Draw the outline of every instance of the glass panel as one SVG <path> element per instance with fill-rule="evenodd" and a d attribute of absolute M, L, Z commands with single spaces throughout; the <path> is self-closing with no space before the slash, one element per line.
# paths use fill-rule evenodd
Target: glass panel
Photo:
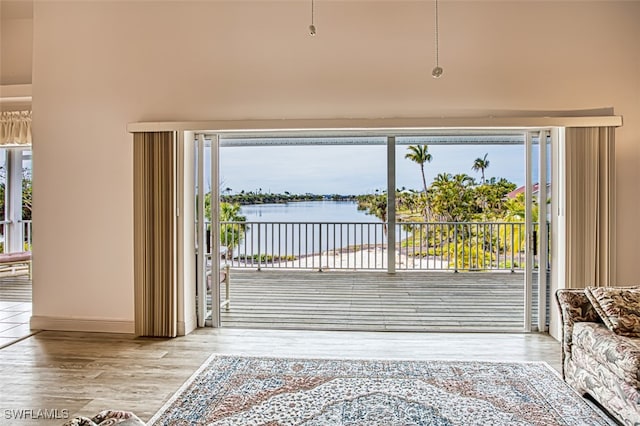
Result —
<path fill-rule="evenodd" d="M 386 138 L 315 137 L 311 138 L 272 138 L 222 139 L 220 148 L 221 248 L 225 254 L 222 260 L 236 268 L 263 269 L 386 269 L 385 247 L 386 237 Z"/>
<path fill-rule="evenodd" d="M 194 145 L 194 165 L 195 223 L 196 230 L 195 234 L 197 251 L 197 258 L 196 262 L 197 274 L 196 296 L 197 300 L 198 322 L 199 326 L 205 325 L 202 321 L 210 324 L 211 318 L 211 263 L 210 258 L 211 252 L 209 235 L 211 231 L 211 212 L 210 207 L 211 203 L 210 176 L 210 149 L 211 143 L 207 140 L 202 140 L 202 147 L 200 138 L 196 138 Z M 201 296 L 200 289 L 205 289 Z"/>
<path fill-rule="evenodd" d="M 22 161 L 22 195 L 23 193 L 22 201 L 23 205 L 22 216 L 22 220 L 31 220 L 32 210 L 32 150 L 23 150 Z"/>
<path fill-rule="evenodd" d="M 24 251 L 32 251 L 32 150 L 23 150 L 22 153 L 22 228 Z"/>
<path fill-rule="evenodd" d="M 397 138 L 396 158 L 397 184 L 396 208 L 399 225 L 397 231 L 401 248 L 399 261 L 400 269 L 468 271 L 504 270 L 513 272 L 522 271 L 524 260 L 524 177 L 522 163 L 524 148 L 522 134 L 506 135 L 452 135 Z"/>

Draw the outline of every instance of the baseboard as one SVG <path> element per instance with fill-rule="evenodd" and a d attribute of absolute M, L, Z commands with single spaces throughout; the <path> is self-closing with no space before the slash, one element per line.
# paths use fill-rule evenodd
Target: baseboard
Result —
<path fill-rule="evenodd" d="M 197 324 L 195 320 L 196 319 L 190 319 L 185 322 L 186 321 L 178 321 L 177 324 L 177 335 L 180 336 L 184 336 L 190 333 L 197 328 Z"/>
<path fill-rule="evenodd" d="M 31 329 L 41 330 L 64 331 L 102 332 L 109 333 L 119 333 L 134 334 L 135 328 L 133 321 L 115 320 L 100 319 L 80 318 L 69 318 L 41 316 L 32 316 L 30 320 Z"/>

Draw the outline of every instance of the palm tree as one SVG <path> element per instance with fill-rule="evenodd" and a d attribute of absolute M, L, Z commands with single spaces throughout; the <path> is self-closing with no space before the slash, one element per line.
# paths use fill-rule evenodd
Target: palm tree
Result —
<path fill-rule="evenodd" d="M 426 180 L 424 166 L 426 162 L 430 163 L 432 160 L 432 155 L 428 151 L 428 145 L 411 145 L 407 147 L 409 151 L 404 157 L 420 165 L 421 174 L 423 185 L 424 202 L 423 217 L 428 221 L 431 215 L 431 211 L 427 194 L 428 190 Z"/>
<path fill-rule="evenodd" d="M 425 195 L 427 192 L 427 187 L 425 173 L 424 168 L 424 164 L 428 162 L 429 164 L 432 160 L 432 155 L 428 151 L 428 147 L 425 143 L 425 145 L 411 145 L 407 147 L 409 151 L 404 157 L 420 165 L 424 191 Z"/>
<path fill-rule="evenodd" d="M 433 214 L 439 216 L 441 220 L 448 222 L 455 222 L 468 220 L 472 214 L 470 207 L 473 195 L 470 190 L 473 180 L 470 176 L 463 174 L 452 175 L 448 173 L 442 173 L 437 176 L 432 185 L 428 195 Z"/>
<path fill-rule="evenodd" d="M 450 182 L 452 178 L 452 175 L 448 173 L 440 173 L 435 177 L 434 182 L 440 184 Z"/>
<path fill-rule="evenodd" d="M 220 204 L 220 222 L 235 222 L 233 223 L 225 223 L 220 225 L 220 236 L 221 244 L 227 248 L 226 259 L 233 259 L 233 248 L 240 244 L 245 235 L 246 225 L 241 222 L 246 222 L 246 216 L 240 215 L 241 205 L 222 202 Z"/>
<path fill-rule="evenodd" d="M 486 183 L 485 182 L 485 171 L 489 166 L 490 162 L 487 158 L 489 153 L 485 153 L 484 157 L 482 158 L 476 158 L 473 164 L 472 169 L 472 170 L 477 171 L 481 171 L 482 184 Z"/>

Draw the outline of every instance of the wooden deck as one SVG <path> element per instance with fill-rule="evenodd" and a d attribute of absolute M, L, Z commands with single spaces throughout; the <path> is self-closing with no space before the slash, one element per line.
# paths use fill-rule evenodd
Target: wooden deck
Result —
<path fill-rule="evenodd" d="M 32 289 L 31 280 L 27 274 L 22 274 L 20 275 L 10 275 L 0 276 L 0 301 L 19 302 L 32 302 Z"/>
<path fill-rule="evenodd" d="M 231 310 L 222 310 L 222 327 L 241 328 L 375 331 L 461 331 L 504 332 L 523 331 L 523 277 L 522 273 L 481 272 L 465 273 L 408 271 L 390 275 L 383 272 L 344 271 L 338 272 L 323 272 L 271 270 L 261 271 L 233 270 L 231 274 Z M 0 277 L 0 301 L 31 302 L 31 282 L 27 275 Z M 537 292 L 534 286 L 533 324 L 536 325 Z"/>
<path fill-rule="evenodd" d="M 402 272 L 392 275 L 381 272 L 359 272 L 260 271 L 233 270 L 231 274 L 231 309 L 222 311 L 221 320 L 224 327 L 284 329 L 380 331 L 460 331 L 505 332 L 522 331 L 524 322 L 523 273 L 483 272 L 460 273 L 446 272 Z M 536 325 L 537 292 L 534 288 L 533 324 Z"/>

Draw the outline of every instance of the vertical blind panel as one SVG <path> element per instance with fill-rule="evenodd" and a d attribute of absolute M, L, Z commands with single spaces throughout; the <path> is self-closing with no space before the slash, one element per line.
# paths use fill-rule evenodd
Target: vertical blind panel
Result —
<path fill-rule="evenodd" d="M 134 239 L 135 331 L 138 336 L 175 337 L 177 332 L 177 304 L 175 235 L 175 138 L 173 132 L 147 132 L 134 134 Z"/>
<path fill-rule="evenodd" d="M 587 286 L 602 286 L 615 285 L 615 248 L 613 242 L 615 231 L 615 194 L 614 190 L 615 168 L 614 128 L 605 127 L 600 128 L 567 128 L 565 133 L 566 145 L 566 231 L 567 263 L 566 288 L 583 288 Z"/>

